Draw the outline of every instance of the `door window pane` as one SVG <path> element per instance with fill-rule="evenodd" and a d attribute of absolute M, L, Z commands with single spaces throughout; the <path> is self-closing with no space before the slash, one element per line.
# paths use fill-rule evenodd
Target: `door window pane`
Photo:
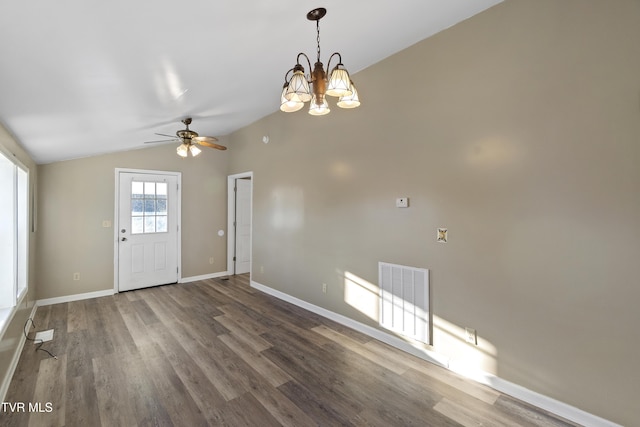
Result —
<path fill-rule="evenodd" d="M 133 181 L 131 189 L 131 229 L 132 234 L 136 234 L 159 233 L 168 231 L 167 202 L 167 196 L 168 190 L 167 183 L 161 182 Z"/>

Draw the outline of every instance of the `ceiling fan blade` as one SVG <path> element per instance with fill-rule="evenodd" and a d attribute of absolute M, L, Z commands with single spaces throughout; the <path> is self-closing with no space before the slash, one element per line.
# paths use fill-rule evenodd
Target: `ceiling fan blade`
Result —
<path fill-rule="evenodd" d="M 155 133 L 155 135 L 163 136 L 168 137 L 174 139 L 177 137 L 174 135 L 170 135 L 159 133 Z"/>
<path fill-rule="evenodd" d="M 191 139 L 198 142 L 202 141 L 212 143 L 214 143 L 218 141 L 218 139 L 214 137 L 208 136 L 198 136 Z"/>
<path fill-rule="evenodd" d="M 220 150 L 225 150 L 228 148 L 218 144 L 212 143 L 202 140 L 195 140 L 196 143 L 200 145 L 208 147 L 213 148 Z"/>
<path fill-rule="evenodd" d="M 175 138 L 170 139 L 160 140 L 148 141 L 144 142 L 144 144 L 155 143 L 167 142 L 174 141 L 179 141 Z"/>

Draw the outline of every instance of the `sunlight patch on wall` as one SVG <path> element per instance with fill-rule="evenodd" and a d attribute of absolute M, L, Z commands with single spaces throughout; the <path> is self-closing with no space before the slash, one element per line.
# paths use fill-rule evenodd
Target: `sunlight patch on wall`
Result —
<path fill-rule="evenodd" d="M 479 378 L 478 373 L 497 374 L 497 348 L 490 342 L 481 336 L 481 330 L 477 337 L 477 344 L 466 342 L 466 334 L 464 326 L 457 325 L 434 314 L 431 318 L 432 324 L 432 342 L 431 346 L 410 337 L 404 336 L 389 329 L 387 330 L 413 347 L 426 354 L 453 370 L 482 382 L 486 383 L 486 377 Z M 347 271 L 341 274 L 344 280 L 344 301 L 349 305 L 379 324 L 381 299 L 379 286 L 351 272 Z"/>
<path fill-rule="evenodd" d="M 379 287 L 356 275 L 350 272 L 344 272 L 344 298 L 345 302 L 376 322 L 379 322 L 380 299 L 379 294 Z"/>
<path fill-rule="evenodd" d="M 465 328 L 448 321 L 438 316 L 433 315 L 433 343 L 437 352 L 445 355 L 449 360 L 450 368 L 458 372 L 468 375 L 480 371 L 488 372 L 493 374 L 497 374 L 497 348 L 491 343 L 485 339 L 480 335 L 477 336 L 477 345 L 466 341 Z"/>

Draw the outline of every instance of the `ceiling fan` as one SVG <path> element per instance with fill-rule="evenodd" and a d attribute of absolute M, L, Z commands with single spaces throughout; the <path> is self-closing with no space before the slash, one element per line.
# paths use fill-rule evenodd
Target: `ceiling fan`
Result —
<path fill-rule="evenodd" d="M 176 132 L 176 137 L 164 134 L 156 133 L 156 135 L 165 136 L 172 139 L 167 140 L 149 141 L 144 143 L 155 143 L 169 141 L 174 141 L 182 143 L 177 149 L 177 154 L 182 157 L 187 157 L 189 153 L 195 157 L 202 151 L 196 146 L 199 145 L 220 150 L 226 150 L 226 147 L 215 143 L 219 139 L 209 136 L 201 136 L 196 132 L 189 129 L 189 125 L 193 122 L 191 117 L 182 120 L 182 122 L 187 128 Z"/>

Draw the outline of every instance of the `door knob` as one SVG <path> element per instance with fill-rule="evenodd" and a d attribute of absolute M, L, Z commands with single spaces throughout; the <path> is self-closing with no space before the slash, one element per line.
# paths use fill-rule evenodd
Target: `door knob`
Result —
<path fill-rule="evenodd" d="M 121 240 L 122 241 L 127 241 L 127 238 L 126 237 L 122 237 Z"/>

